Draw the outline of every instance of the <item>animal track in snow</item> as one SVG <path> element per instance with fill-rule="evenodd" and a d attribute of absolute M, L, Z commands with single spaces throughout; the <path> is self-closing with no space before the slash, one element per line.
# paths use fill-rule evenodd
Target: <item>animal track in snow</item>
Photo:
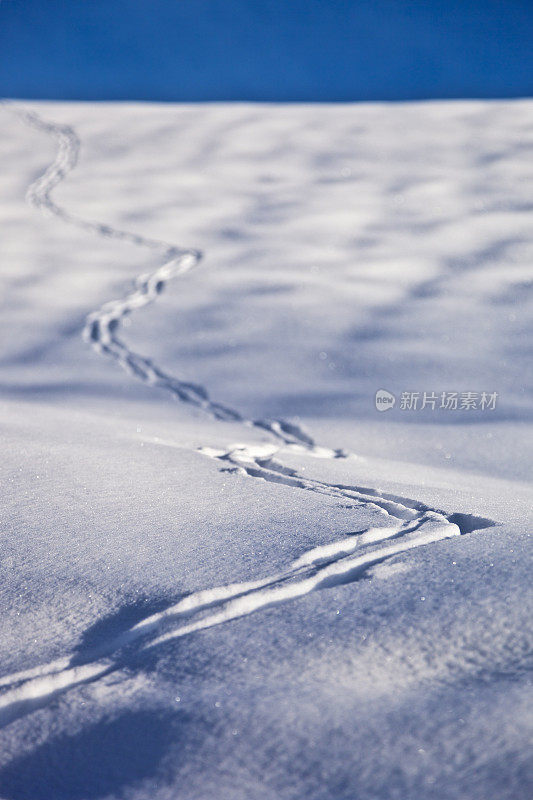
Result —
<path fill-rule="evenodd" d="M 315 446 L 312 438 L 297 425 L 281 419 L 263 420 L 248 420 L 237 411 L 223 404 L 213 401 L 204 387 L 178 378 L 165 372 L 151 359 L 137 354 L 120 339 L 117 332 L 124 319 L 133 312 L 153 302 L 164 289 L 168 281 L 191 270 L 202 259 L 202 252 L 195 249 L 181 248 L 163 241 L 121 230 L 111 225 L 84 219 L 59 206 L 51 197 L 52 190 L 76 167 L 79 157 L 80 141 L 72 127 L 46 121 L 33 112 L 15 109 L 15 113 L 27 124 L 54 137 L 59 145 L 53 162 L 38 179 L 31 184 L 26 195 L 28 202 L 47 215 L 56 216 L 64 222 L 102 237 L 124 241 L 159 253 L 163 264 L 153 272 L 140 275 L 135 281 L 134 288 L 122 298 L 108 302 L 87 317 L 82 337 L 100 353 L 113 359 L 125 370 L 146 384 L 166 390 L 179 400 L 200 408 L 215 419 L 234 421 L 264 430 L 283 443 L 298 443 L 311 449 Z"/>
<path fill-rule="evenodd" d="M 191 270 L 202 258 L 202 251 L 177 247 L 166 242 L 121 230 L 108 224 L 83 219 L 57 205 L 51 197 L 51 192 L 75 167 L 78 161 L 80 141 L 72 127 L 46 121 L 33 112 L 15 109 L 25 123 L 54 136 L 59 144 L 55 160 L 28 189 L 27 201 L 45 213 L 56 216 L 65 222 L 104 237 L 117 239 L 160 252 L 165 263 L 153 272 L 140 275 L 136 280 L 134 288 L 121 299 L 108 302 L 87 317 L 83 336 L 97 351 L 114 359 L 125 369 L 146 384 L 167 390 L 180 400 L 200 408 L 216 419 L 233 421 L 264 430 L 286 446 L 324 458 L 344 458 L 350 455 L 347 451 L 318 446 L 300 426 L 282 419 L 251 420 L 225 405 L 212 401 L 204 386 L 181 380 L 163 371 L 155 362 L 132 351 L 117 335 L 121 322 L 133 312 L 153 302 L 171 279 Z M 333 496 L 344 497 L 363 504 L 371 504 L 394 517 L 405 520 L 416 518 L 418 512 L 435 511 L 420 502 L 384 494 L 368 488 L 333 485 L 302 478 L 273 458 L 280 448 L 256 448 L 244 445 L 225 452 L 201 447 L 201 452 L 232 464 L 235 471 L 266 480 Z M 469 531 L 495 523 L 481 518 L 455 514 Z"/>
<path fill-rule="evenodd" d="M 224 463 L 228 471 L 274 483 L 280 484 L 350 501 L 350 507 L 361 505 L 374 508 L 398 521 L 407 521 L 421 519 L 425 513 L 435 513 L 441 515 L 451 523 L 457 525 L 461 534 L 495 525 L 494 520 L 468 514 L 455 513 L 448 515 L 442 510 L 433 508 L 420 501 L 366 487 L 327 483 L 314 479 L 300 476 L 296 470 L 285 466 L 273 457 L 283 450 L 295 452 L 306 452 L 297 446 L 289 446 L 282 448 L 271 445 L 251 445 L 238 444 L 226 450 L 204 447 L 199 451 Z M 325 457 L 329 457 L 326 451 Z"/>
<path fill-rule="evenodd" d="M 238 445 L 223 451 L 204 446 L 200 452 L 220 462 L 224 469 L 259 480 L 342 499 L 351 507 L 362 505 L 377 508 L 384 516 L 384 526 L 349 534 L 340 540 L 313 548 L 299 556 L 284 570 L 266 577 L 197 591 L 168 606 L 165 610 L 145 617 L 98 649 L 0 678 L 0 727 L 48 703 L 55 697 L 75 686 L 95 680 L 122 667 L 120 655 L 138 641 L 141 652 L 171 640 L 236 619 L 271 605 L 288 601 L 317 590 L 355 581 L 366 575 L 372 567 L 408 550 L 496 524 L 492 520 L 461 513 L 448 514 L 418 501 L 365 487 L 334 484 L 300 476 L 297 471 L 283 465 L 278 456 L 285 450 L 330 459 L 351 457 L 348 452 L 319 446 L 300 426 L 284 420 L 250 420 L 225 405 L 213 401 L 204 387 L 180 379 L 165 372 L 151 359 L 135 353 L 117 336 L 121 323 L 130 314 L 154 301 L 171 279 L 190 271 L 203 256 L 199 250 L 184 249 L 104 224 L 83 219 L 57 205 L 51 197 L 52 191 L 77 164 L 80 141 L 72 127 L 46 122 L 33 112 L 16 111 L 24 122 L 54 137 L 59 145 L 55 160 L 30 187 L 27 194 L 28 201 L 46 214 L 54 215 L 64 222 L 103 237 L 122 240 L 160 253 L 163 263 L 156 270 L 138 277 L 133 289 L 120 299 L 109 302 L 88 316 L 83 336 L 98 352 L 111 358 L 143 383 L 164 389 L 181 401 L 201 409 L 213 418 L 241 423 L 244 427 L 262 429 L 275 440 L 275 444 Z"/>
<path fill-rule="evenodd" d="M 90 682 L 124 666 L 125 660 L 119 656 L 138 641 L 140 653 L 169 641 L 234 620 L 275 604 L 286 602 L 318 590 L 350 583 L 365 577 L 372 567 L 409 550 L 461 534 L 459 527 L 437 512 L 427 511 L 420 518 L 399 524 L 376 527 L 349 534 L 339 540 L 312 548 L 299 556 L 284 570 L 260 579 L 224 585 L 191 593 L 158 613 L 149 615 L 109 640 L 95 651 L 57 660 L 33 669 L 8 675 L 0 679 L 0 687 L 5 687 L 0 697 L 0 727 L 47 704 L 59 695 L 80 684 Z"/>

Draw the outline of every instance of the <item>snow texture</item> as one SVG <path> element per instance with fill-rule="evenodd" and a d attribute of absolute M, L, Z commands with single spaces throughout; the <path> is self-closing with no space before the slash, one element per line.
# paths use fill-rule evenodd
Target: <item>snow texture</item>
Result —
<path fill-rule="evenodd" d="M 533 318 L 530 164 L 531 101 L 328 106 L 63 104 L 3 104 L 1 213 L 3 230 L 2 397 L 4 528 L 1 563 L 0 796 L 3 800 L 84 800 L 88 798 L 335 800 L 528 798 L 531 790 L 530 713 L 531 602 L 528 540 L 531 521 L 531 348 L 527 336 Z M 408 393 L 498 395 L 494 407 L 403 408 L 399 396 Z M 399 398 L 394 407 L 380 414 L 373 397 L 382 388 Z"/>

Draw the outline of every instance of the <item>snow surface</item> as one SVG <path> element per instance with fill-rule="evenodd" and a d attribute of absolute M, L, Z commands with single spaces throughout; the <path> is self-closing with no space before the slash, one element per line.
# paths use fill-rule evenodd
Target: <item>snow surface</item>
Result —
<path fill-rule="evenodd" d="M 83 800 L 91 798 L 327 800 L 527 798 L 532 787 L 530 690 L 531 602 L 528 540 L 531 521 L 531 327 L 533 308 L 531 209 L 531 101 L 348 105 L 172 105 L 41 103 L 2 106 L 2 294 L 0 379 L 4 505 L 0 571 L 0 797 L 4 800 Z M 402 391 L 499 393 L 495 410 L 409 410 L 399 407 Z M 399 402 L 385 414 L 375 410 L 374 395 L 380 388 L 395 393 Z"/>

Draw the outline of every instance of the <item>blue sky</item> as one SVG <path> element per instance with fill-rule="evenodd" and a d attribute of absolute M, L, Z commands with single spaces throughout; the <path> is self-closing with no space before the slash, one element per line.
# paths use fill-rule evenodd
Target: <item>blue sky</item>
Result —
<path fill-rule="evenodd" d="M 176 101 L 217 100 L 342 101 L 531 96 L 533 81 L 533 0 L 287 0 L 0 0 L 0 96 L 27 98 L 93 99 L 131 99 Z"/>

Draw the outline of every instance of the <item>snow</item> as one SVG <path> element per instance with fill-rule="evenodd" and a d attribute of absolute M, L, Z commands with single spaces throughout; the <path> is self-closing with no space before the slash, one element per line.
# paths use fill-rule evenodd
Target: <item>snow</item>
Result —
<path fill-rule="evenodd" d="M 531 349 L 527 335 L 532 317 L 529 133 L 533 114 L 532 101 L 324 105 L 32 103 L 2 106 L 0 203 L 3 289 L 1 387 L 4 504 L 0 588 L 0 796 L 9 800 L 70 798 L 231 799 L 526 798 L 531 784 L 527 670 L 531 641 L 528 541 L 531 519 Z M 498 393 L 494 409 L 439 409 L 441 392 Z M 402 409 L 403 392 L 436 393 L 437 408 Z M 380 388 L 396 395 L 395 407 L 380 414 L 373 399 Z"/>

